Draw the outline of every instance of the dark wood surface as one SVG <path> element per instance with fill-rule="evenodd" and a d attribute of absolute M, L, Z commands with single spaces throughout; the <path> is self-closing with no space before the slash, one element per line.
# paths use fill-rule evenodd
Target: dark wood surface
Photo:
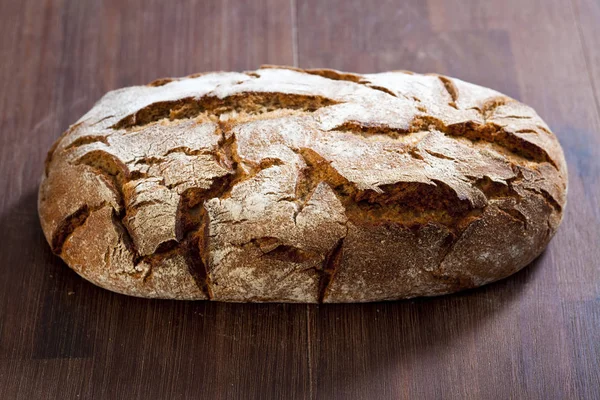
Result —
<path fill-rule="evenodd" d="M 343 0 L 176 1 L 148 0 L 0 0 L 0 305 L 0 399 L 472 399 L 600 399 L 600 3 L 596 0 L 520 0 L 498 1 L 458 0 L 403 1 Z M 130 298 L 99 289 L 83 280 L 51 253 L 40 229 L 36 210 L 37 188 L 46 151 L 61 132 L 88 110 L 105 91 L 128 85 L 145 83 L 160 77 L 184 75 L 200 71 L 253 69 L 264 63 L 333 68 L 361 72 L 401 69 L 444 73 L 502 91 L 535 107 L 560 138 L 569 166 L 569 202 L 563 224 L 545 253 L 533 264 L 509 279 L 476 290 L 439 298 L 360 305 L 265 305 L 159 301 Z"/>

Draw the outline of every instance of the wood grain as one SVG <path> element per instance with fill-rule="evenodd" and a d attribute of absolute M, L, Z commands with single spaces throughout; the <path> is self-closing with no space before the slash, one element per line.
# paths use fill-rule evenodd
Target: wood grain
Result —
<path fill-rule="evenodd" d="M 236 1 L 0 0 L 0 230 L 3 236 L 0 242 L 0 399 L 92 398 L 137 399 L 370 399 L 457 398 L 595 399 L 600 398 L 600 72 L 600 7 L 595 0 L 511 0 L 504 2 L 482 2 L 475 0 L 381 0 L 346 0 Z M 109 89 L 202 71 L 253 69 L 264 63 L 334 68 L 362 72 L 402 69 L 443 73 L 494 88 L 534 106 L 558 135 L 568 159 L 570 186 L 564 223 L 544 254 L 530 266 L 507 280 L 457 295 L 409 301 L 352 305 L 254 305 L 142 300 L 109 293 L 84 281 L 51 254 L 39 227 L 36 208 L 38 185 L 45 153 L 57 136 Z"/>

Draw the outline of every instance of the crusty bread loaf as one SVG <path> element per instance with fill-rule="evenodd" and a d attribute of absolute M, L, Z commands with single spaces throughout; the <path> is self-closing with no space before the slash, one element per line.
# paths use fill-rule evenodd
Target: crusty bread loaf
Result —
<path fill-rule="evenodd" d="M 83 277 L 100 286 L 121 293 L 145 297 L 231 301 L 330 302 L 362 302 L 444 294 L 498 280 L 519 270 L 540 254 L 558 227 L 566 201 L 567 173 L 563 153 L 556 138 L 534 110 L 495 91 L 444 76 L 415 74 L 404 71 L 362 75 L 328 70 L 308 70 L 266 66 L 254 72 L 201 74 L 179 79 L 162 79 L 147 85 L 111 91 L 61 137 L 49 152 L 39 198 L 39 212 L 44 233 L 54 252 Z"/>

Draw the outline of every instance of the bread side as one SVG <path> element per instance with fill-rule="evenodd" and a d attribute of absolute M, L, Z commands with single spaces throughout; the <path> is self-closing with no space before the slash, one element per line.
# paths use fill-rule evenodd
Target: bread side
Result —
<path fill-rule="evenodd" d="M 448 293 L 498 280 L 519 270 L 539 255 L 558 228 L 567 198 L 566 164 L 558 141 L 534 110 L 495 91 L 443 76 L 395 72 L 362 75 L 329 70 L 304 70 L 268 66 L 248 73 L 212 73 L 178 79 L 163 79 L 146 86 L 132 87 L 110 92 L 60 138 L 49 153 L 39 199 L 40 221 L 52 250 L 84 278 L 113 291 L 145 297 L 231 301 L 344 302 L 387 300 Z"/>

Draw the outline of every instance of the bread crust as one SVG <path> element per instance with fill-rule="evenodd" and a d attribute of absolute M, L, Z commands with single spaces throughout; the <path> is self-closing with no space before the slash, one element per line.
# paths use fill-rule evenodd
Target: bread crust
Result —
<path fill-rule="evenodd" d="M 220 72 L 157 80 L 148 85 L 110 91 L 57 141 L 48 155 L 39 195 L 39 214 L 44 234 L 53 251 L 81 276 L 106 289 L 140 297 L 250 302 L 366 302 L 445 294 L 495 281 L 518 271 L 539 255 L 557 230 L 566 201 L 567 171 L 563 153 L 556 137 L 533 109 L 492 90 L 441 75 L 423 75 L 402 71 L 363 75 L 324 69 L 311 70 L 266 66 L 256 71 L 241 73 Z"/>

